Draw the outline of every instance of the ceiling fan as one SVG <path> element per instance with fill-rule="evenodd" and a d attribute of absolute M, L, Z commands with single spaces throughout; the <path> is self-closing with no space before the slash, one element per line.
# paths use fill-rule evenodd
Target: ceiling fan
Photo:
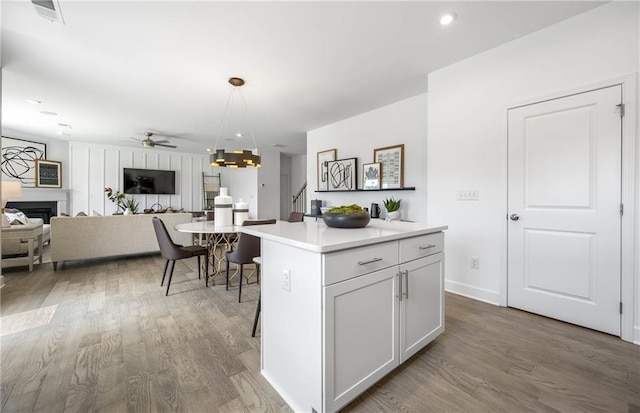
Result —
<path fill-rule="evenodd" d="M 130 138 L 142 143 L 143 147 L 154 148 L 152 147 L 158 146 L 172 148 L 177 148 L 177 146 L 167 144 L 170 142 L 167 140 L 154 140 L 150 138 L 155 134 L 151 132 L 143 132 L 146 137 L 145 139 L 139 139 L 132 137 Z"/>

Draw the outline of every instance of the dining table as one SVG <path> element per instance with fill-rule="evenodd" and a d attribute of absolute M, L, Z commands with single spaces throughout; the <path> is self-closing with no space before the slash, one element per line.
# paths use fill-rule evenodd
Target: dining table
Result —
<path fill-rule="evenodd" d="M 204 276 L 210 278 L 215 286 L 215 276 L 223 274 L 223 262 L 226 262 L 226 252 L 232 251 L 234 243 L 240 231 L 240 225 L 220 226 L 215 225 L 215 221 L 196 221 L 194 222 L 179 224 L 174 227 L 176 231 L 202 235 L 204 236 L 208 252 L 208 258 L 213 272 Z M 237 274 L 233 273 L 230 278 L 229 281 Z"/>

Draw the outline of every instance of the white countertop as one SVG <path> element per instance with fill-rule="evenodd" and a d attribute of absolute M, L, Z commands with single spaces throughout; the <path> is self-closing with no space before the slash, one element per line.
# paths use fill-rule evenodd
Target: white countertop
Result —
<path fill-rule="evenodd" d="M 396 221 L 389 222 L 379 219 L 373 219 L 365 228 L 355 229 L 329 228 L 321 219 L 315 222 L 300 222 L 292 223 L 285 221 L 280 221 L 272 225 L 265 225 L 241 227 L 241 232 L 295 247 L 315 252 L 324 253 L 333 252 L 356 247 L 444 231 L 449 227 L 443 226 L 430 228 L 422 224 Z"/>

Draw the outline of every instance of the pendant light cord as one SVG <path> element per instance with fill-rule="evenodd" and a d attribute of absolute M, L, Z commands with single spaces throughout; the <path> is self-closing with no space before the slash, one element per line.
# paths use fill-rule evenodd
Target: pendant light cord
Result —
<path fill-rule="evenodd" d="M 235 97 L 236 92 L 238 92 L 240 96 L 242 113 L 242 117 L 243 123 L 247 128 L 252 140 L 253 145 L 253 149 L 257 155 L 258 151 L 256 142 L 251 126 L 250 122 L 248 121 L 246 99 L 245 101 L 244 95 L 240 89 L 240 86 L 232 86 L 232 89 L 228 96 L 227 100 L 221 121 L 218 129 L 215 143 L 214 148 L 214 154 L 217 150 L 217 146 L 222 133 L 223 128 L 227 119 L 229 112 L 229 108 L 230 108 Z"/>

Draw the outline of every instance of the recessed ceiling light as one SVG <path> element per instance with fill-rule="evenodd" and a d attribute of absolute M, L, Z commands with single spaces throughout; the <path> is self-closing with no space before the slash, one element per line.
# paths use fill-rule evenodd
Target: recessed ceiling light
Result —
<path fill-rule="evenodd" d="M 51 116 L 57 116 L 59 115 L 55 112 L 49 111 L 40 111 L 41 114 Z"/>
<path fill-rule="evenodd" d="M 35 99 L 27 99 L 26 101 L 31 104 L 38 105 L 36 104 L 41 104 L 42 102 L 42 101 Z"/>
<path fill-rule="evenodd" d="M 236 137 L 239 138 L 243 137 L 243 134 L 241 133 L 236 133 Z"/>
<path fill-rule="evenodd" d="M 58 123 L 58 126 L 62 128 L 65 128 L 72 129 L 72 126 L 70 124 L 64 123 Z"/>
<path fill-rule="evenodd" d="M 281 148 L 286 147 L 286 145 L 279 143 L 275 143 L 271 145 L 272 147 Z"/>
<path fill-rule="evenodd" d="M 449 12 L 445 14 L 440 18 L 440 24 L 443 25 L 448 25 L 452 23 L 457 17 L 457 14 L 454 12 Z"/>

